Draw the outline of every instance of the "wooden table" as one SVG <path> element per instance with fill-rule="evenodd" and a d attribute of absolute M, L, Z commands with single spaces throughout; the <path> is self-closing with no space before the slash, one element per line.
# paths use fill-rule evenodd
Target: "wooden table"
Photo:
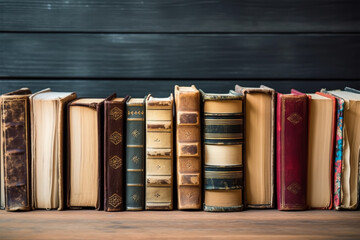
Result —
<path fill-rule="evenodd" d="M 309 238 L 314 239 L 360 239 L 360 213 L 347 211 L 323 211 L 319 210 L 298 212 L 282 212 L 275 210 L 251 210 L 235 213 L 217 213 L 178 211 L 163 211 L 121 212 L 113 213 L 91 210 L 46 211 L 38 210 L 39 211 L 9 213 L 4 211 L 0 211 L 0 239 L 127 239 L 131 238 L 138 239 L 150 238 L 154 239 L 185 238 L 191 239 L 195 238 L 210 239 L 228 239 L 241 237 L 262 239 L 266 238 L 281 239 Z"/>

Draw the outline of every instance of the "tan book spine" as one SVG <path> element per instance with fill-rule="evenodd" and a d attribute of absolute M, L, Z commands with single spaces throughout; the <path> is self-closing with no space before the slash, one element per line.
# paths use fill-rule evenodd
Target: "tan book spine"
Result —
<path fill-rule="evenodd" d="M 147 210 L 169 210 L 173 209 L 173 98 L 172 94 L 169 98 L 153 98 L 150 94 L 146 101 L 146 195 L 145 206 Z"/>
<path fill-rule="evenodd" d="M 176 85 L 175 90 L 176 120 L 176 145 L 177 182 L 178 204 L 178 209 L 201 209 L 202 196 L 201 185 L 201 146 L 200 123 L 200 93 L 195 86 L 187 87 L 180 87 Z"/>

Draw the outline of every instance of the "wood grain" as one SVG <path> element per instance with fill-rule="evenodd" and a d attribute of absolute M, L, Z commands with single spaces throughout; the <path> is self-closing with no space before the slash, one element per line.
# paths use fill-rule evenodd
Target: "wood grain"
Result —
<path fill-rule="evenodd" d="M 155 0 L 139 1 L 127 0 L 123 1 L 113 0 L 30 0 L 24 1 L 14 0 L 10 1 L 0 0 L 0 31 L 23 31 L 98 32 L 360 32 L 360 3 L 356 0 L 294 0 L 290 1 L 286 0 L 230 0 L 226 1 L 216 0 L 201 0 L 197 1 L 185 0 L 169 0 L 165 1 Z"/>
<path fill-rule="evenodd" d="M 143 97 L 149 93 L 157 97 L 168 97 L 170 93 L 174 91 L 174 85 L 185 86 L 189 86 L 193 84 L 198 88 L 206 92 L 225 93 L 234 88 L 236 84 L 249 87 L 255 87 L 262 84 L 274 88 L 277 92 L 289 93 L 292 88 L 296 89 L 300 91 L 309 93 L 319 91 L 322 87 L 329 90 L 336 89 L 343 89 L 347 86 L 352 87 L 356 89 L 360 89 L 360 80 L 336 81 L 327 81 L 289 80 L 232 80 L 220 81 L 214 80 L 119 80 L 103 80 L 99 79 L 95 80 L 57 79 L 58 80 L 45 79 L 43 80 L 0 80 L 0 94 L 6 93 L 24 87 L 29 87 L 34 92 L 50 87 L 54 91 L 75 91 L 79 97 L 106 97 L 115 91 L 119 96 L 123 96 L 129 95 L 133 97 Z"/>
<path fill-rule="evenodd" d="M 174 238 L 201 239 L 233 239 L 241 237 L 252 239 L 332 239 L 358 239 L 360 235 L 360 214 L 355 212 L 319 211 L 289 212 L 282 212 L 275 210 L 252 210 L 235 213 L 219 213 L 171 211 L 156 212 L 152 211 L 111 213 L 91 210 L 69 211 L 38 211 L 19 213 L 0 212 L 0 230 L 2 239 L 114 239 L 150 239 L 170 239 Z"/>
<path fill-rule="evenodd" d="M 339 35 L 325 34 L 300 34 L 296 35 L 280 34 L 177 34 L 173 35 L 165 34 L 57 34 L 49 33 L 13 34 L 2 33 L 0 37 L 1 46 L 0 77 L 52 77 L 111 78 L 192 79 L 280 79 L 360 79 L 360 69 L 358 65 L 360 59 L 360 34 Z"/>

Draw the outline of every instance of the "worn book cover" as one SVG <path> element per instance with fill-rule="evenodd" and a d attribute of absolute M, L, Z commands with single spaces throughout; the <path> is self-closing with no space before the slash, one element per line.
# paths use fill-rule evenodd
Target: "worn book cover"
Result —
<path fill-rule="evenodd" d="M 173 149 L 173 97 L 171 93 L 170 97 L 164 98 L 156 98 L 149 95 L 146 100 L 146 191 L 145 208 L 148 210 L 173 210 Z"/>
<path fill-rule="evenodd" d="M 245 112 L 245 130 L 246 134 L 244 144 L 245 148 L 244 155 L 246 163 L 245 171 L 246 185 L 246 207 L 251 208 L 275 208 L 275 202 L 275 138 L 276 94 L 274 90 L 265 86 L 255 87 L 242 87 L 236 84 L 235 91 L 244 95 L 245 101 L 244 114 Z"/>
<path fill-rule="evenodd" d="M 115 93 L 105 100 L 104 105 L 104 211 L 119 211 L 124 210 L 125 205 L 124 200 L 124 168 L 124 141 L 118 141 L 123 139 L 123 137 L 116 138 L 116 136 L 124 136 L 124 124 L 125 104 L 128 97 L 122 98 L 117 98 Z"/>
<path fill-rule="evenodd" d="M 307 197 L 307 178 L 308 142 L 308 96 L 305 94 L 282 94 L 278 93 L 277 104 L 277 194 L 278 210 L 304 210 L 308 207 L 306 203 Z"/>
<path fill-rule="evenodd" d="M 174 90 L 175 94 L 176 118 L 176 147 L 177 183 L 178 209 L 201 209 L 202 198 L 201 179 L 202 175 L 201 160 L 200 108 L 200 93 L 194 85 L 190 87 L 185 87 L 176 85 Z"/>
<path fill-rule="evenodd" d="M 144 200 L 145 168 L 144 170 L 145 162 L 145 98 L 129 98 L 126 104 L 126 194 L 126 210 L 144 210 Z"/>
<path fill-rule="evenodd" d="M 202 107 L 203 127 L 203 134 L 204 174 L 204 211 L 239 211 L 243 210 L 244 204 L 244 161 L 243 157 L 244 129 L 243 96 L 233 91 L 228 94 L 217 94 L 205 93 L 200 90 L 202 94 L 203 108 Z"/>
<path fill-rule="evenodd" d="M 31 210 L 30 187 L 30 117 L 29 98 L 31 91 L 25 87 L 16 91 L 1 95 L 0 99 L 1 125 L 1 155 L 2 187 L 2 206 L 8 211 L 18 211 Z"/>

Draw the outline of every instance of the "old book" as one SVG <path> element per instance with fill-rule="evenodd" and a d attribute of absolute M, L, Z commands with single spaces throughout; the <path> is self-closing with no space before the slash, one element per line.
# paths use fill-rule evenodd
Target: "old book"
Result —
<path fill-rule="evenodd" d="M 114 94 L 104 101 L 104 211 L 119 211 L 124 210 L 124 176 L 124 141 L 122 141 L 124 134 L 124 122 L 125 104 L 128 97 L 124 98 L 116 98 L 116 94 Z M 120 137 L 114 137 L 116 136 L 122 136 Z"/>
<path fill-rule="evenodd" d="M 304 94 L 282 94 L 278 93 L 277 104 L 277 194 L 278 210 L 303 210 L 307 208 L 306 199 L 307 201 L 307 170 L 308 148 L 308 96 Z"/>
<path fill-rule="evenodd" d="M 1 162 L 2 194 L 1 205 L 8 211 L 31 210 L 30 187 L 30 115 L 29 98 L 31 91 L 25 87 L 16 91 L 1 95 L 0 100 L 1 108 Z"/>
<path fill-rule="evenodd" d="M 46 89 L 30 96 L 31 116 L 31 139 L 32 161 L 32 206 L 36 209 L 55 209 L 62 210 L 64 206 L 65 193 L 64 195 L 65 173 L 64 168 L 66 164 L 64 161 L 66 154 L 66 134 L 66 130 L 67 126 L 66 117 L 66 106 L 68 102 L 76 98 L 76 94 L 69 92 L 51 92 L 50 89 Z"/>
<path fill-rule="evenodd" d="M 250 208 L 274 208 L 275 202 L 275 166 L 274 162 L 275 156 L 275 117 L 276 113 L 275 98 L 276 95 L 273 89 L 262 86 L 258 88 L 241 87 L 238 85 L 235 86 L 235 91 L 243 94 L 245 98 L 245 106 L 244 110 L 245 114 L 245 130 L 246 134 L 245 139 L 245 160 L 246 164 L 245 169 L 246 206 Z"/>
<path fill-rule="evenodd" d="M 104 103 L 104 99 L 94 98 L 83 98 L 72 101 L 68 106 L 68 173 L 67 206 L 71 208 L 92 207 L 98 210 L 102 209 L 103 193 L 103 135 L 104 131 L 103 124 L 103 118 L 104 114 L 103 109 Z M 118 143 L 122 142 L 122 136 L 119 132 L 110 137 L 110 141 Z"/>
<path fill-rule="evenodd" d="M 335 129 L 336 117 L 335 119 L 336 109 L 336 105 L 335 98 L 321 93 L 317 93 L 315 94 L 306 94 L 311 97 L 309 99 L 308 148 L 308 156 L 307 203 L 308 207 L 320 209 L 331 209 L 333 204 L 333 161 Z"/>
<path fill-rule="evenodd" d="M 148 210 L 169 210 L 173 209 L 173 97 L 172 94 L 167 98 L 155 98 L 149 95 L 146 100 L 146 193 L 145 208 Z"/>
<path fill-rule="evenodd" d="M 215 94 L 205 93 L 200 90 L 202 94 L 203 106 L 203 142 L 204 164 L 204 211 L 239 211 L 243 210 L 244 204 L 244 191 L 243 172 L 244 168 L 243 149 L 244 132 L 243 121 L 244 117 L 243 110 L 243 96 L 232 91 L 228 94 Z"/>
<path fill-rule="evenodd" d="M 360 135 L 358 134 L 360 131 L 360 94 L 353 91 L 344 91 L 337 90 L 333 91 L 326 91 L 338 98 L 338 102 L 337 127 L 336 145 L 335 174 L 335 188 L 334 201 L 336 210 L 342 209 L 355 210 L 359 204 L 359 180 L 360 176 L 359 172 L 360 150 Z"/>
<path fill-rule="evenodd" d="M 126 174 L 126 210 L 144 210 L 144 193 L 145 173 L 144 169 L 145 163 L 145 98 L 130 98 L 126 104 Z"/>
<path fill-rule="evenodd" d="M 201 209 L 202 198 L 201 177 L 202 179 L 201 144 L 200 121 L 200 93 L 194 85 L 190 87 L 181 87 L 176 85 L 174 90 L 176 111 L 176 147 L 177 183 L 178 209 Z"/>

